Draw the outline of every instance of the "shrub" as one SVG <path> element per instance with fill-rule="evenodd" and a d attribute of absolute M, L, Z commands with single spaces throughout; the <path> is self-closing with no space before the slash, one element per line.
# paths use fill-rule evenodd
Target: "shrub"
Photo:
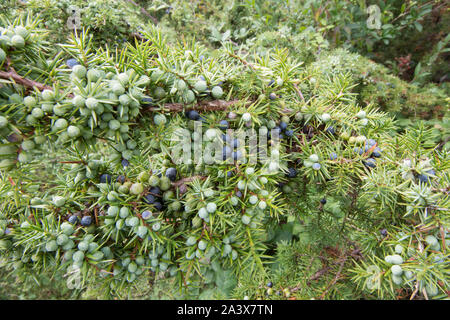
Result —
<path fill-rule="evenodd" d="M 169 44 L 157 27 L 142 31 L 143 39 L 126 45 L 126 49 L 115 53 L 105 49 L 94 50 L 92 37 L 85 31 L 59 46 L 64 52 L 47 51 L 48 43 L 38 21 L 17 19 L 0 30 L 4 40 L 1 44 L 6 56 L 0 67 L 1 178 L 0 251 L 7 267 L 15 272 L 53 270 L 77 276 L 79 288 L 95 283 L 106 294 L 117 295 L 149 271 L 157 277 L 174 278 L 179 286 L 205 296 L 226 297 L 242 293 L 253 297 L 260 294 L 255 285 L 264 286 L 271 273 L 267 268 L 270 254 L 281 240 L 304 240 L 292 248 L 282 243 L 278 248 L 280 262 L 289 260 L 286 256 L 326 250 L 339 259 L 334 266 L 335 274 L 321 292 L 321 297 L 336 296 L 334 289 L 342 273 L 351 274 L 344 296 L 355 286 L 363 293 L 377 297 L 399 297 L 399 290 L 413 296 L 444 297 L 448 285 L 445 272 L 448 261 L 447 253 L 449 156 L 447 151 L 435 147 L 433 131 L 421 126 L 397 135 L 395 121 L 373 103 L 361 105 L 353 70 L 337 70 L 321 73 L 305 67 L 286 50 L 272 50 L 260 55 L 246 56 L 227 43 L 213 52 L 194 42 Z M 252 163 L 248 156 L 262 151 L 266 144 L 254 149 L 240 135 L 251 129 L 259 131 L 261 137 L 267 137 L 271 158 Z M 283 296 L 317 297 L 319 289 L 305 291 L 286 290 Z M 254 278 L 253 291 L 234 287 Z M 24 31 L 23 46 L 14 44 L 10 39 Z M 229 126 L 237 135 L 237 140 L 227 134 L 224 128 Z M 187 131 L 196 143 L 183 143 Z M 224 152 L 209 154 L 217 143 Z M 180 163 L 180 153 L 193 156 Z M 201 124 L 205 135 L 199 135 L 195 128 Z M 296 279 L 303 274 L 291 269 Z M 221 144 L 228 140 L 228 149 Z M 395 254 L 401 258 L 386 258 Z M 199 290 L 205 284 L 209 290 Z"/>

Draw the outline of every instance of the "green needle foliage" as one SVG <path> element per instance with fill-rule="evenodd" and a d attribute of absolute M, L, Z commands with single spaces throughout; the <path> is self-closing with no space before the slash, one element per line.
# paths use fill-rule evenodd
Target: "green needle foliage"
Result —
<path fill-rule="evenodd" d="M 287 50 L 276 49 L 261 53 L 239 49 L 226 41 L 215 51 L 193 41 L 169 42 L 159 27 L 147 27 L 141 38 L 125 44 L 122 49 L 97 45 L 89 31 L 83 30 L 52 50 L 39 20 L 27 19 L 3 20 L 0 30 L 0 256 L 5 269 L 15 274 L 54 272 L 67 278 L 68 285 L 78 290 L 95 287 L 109 297 L 123 297 L 148 276 L 154 283 L 172 281 L 180 290 L 169 297 L 222 298 L 226 297 L 277 298 L 446 298 L 448 289 L 449 150 L 435 145 L 436 133 L 419 123 L 399 135 L 396 121 L 374 101 L 362 105 L 358 77 L 351 68 L 328 71 L 307 67 Z M 208 153 L 199 154 L 194 144 L 183 145 L 178 129 L 186 130 L 204 151 L 227 138 L 223 119 L 237 137 L 252 129 L 267 136 L 271 158 L 254 163 L 243 160 L 256 152 L 243 137 L 231 151 L 214 163 Z M 190 161 L 179 162 L 180 144 L 184 153 L 192 151 Z M 204 135 L 196 136 L 195 128 L 201 122 Z M 279 145 L 272 134 L 276 131 L 282 135 Z M 264 286 L 272 278 L 274 289 Z"/>

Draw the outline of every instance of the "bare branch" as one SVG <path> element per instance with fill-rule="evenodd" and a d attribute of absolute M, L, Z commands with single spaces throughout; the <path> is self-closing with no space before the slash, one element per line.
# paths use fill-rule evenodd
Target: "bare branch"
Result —
<path fill-rule="evenodd" d="M 188 182 L 192 182 L 193 180 L 198 179 L 203 180 L 207 178 L 206 176 L 197 175 L 195 176 L 187 177 L 174 182 L 172 182 L 172 184 L 173 186 L 178 187 Z"/>
<path fill-rule="evenodd" d="M 158 20 L 147 12 L 144 8 L 140 7 L 135 1 L 131 0 L 125 0 L 128 2 L 134 5 L 140 9 L 141 13 L 145 15 L 147 17 L 152 20 L 152 22 L 156 25 L 158 24 Z"/>
<path fill-rule="evenodd" d="M 226 110 L 233 106 L 243 102 L 244 101 L 236 99 L 234 100 L 226 101 L 222 100 L 204 101 L 199 102 L 197 105 L 187 108 L 200 111 L 221 111 Z M 168 103 L 161 107 L 154 107 L 154 106 L 147 108 L 147 111 L 153 112 L 156 111 L 160 111 L 165 110 L 171 112 L 182 112 L 187 105 L 180 103 Z M 251 105 L 252 101 L 248 101 L 250 102 L 245 102 L 245 106 Z"/>

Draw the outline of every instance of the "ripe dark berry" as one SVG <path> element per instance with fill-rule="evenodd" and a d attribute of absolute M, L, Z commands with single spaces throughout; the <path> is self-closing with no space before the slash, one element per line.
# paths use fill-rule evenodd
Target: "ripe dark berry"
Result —
<path fill-rule="evenodd" d="M 418 177 L 419 181 L 423 183 L 428 183 L 430 179 L 429 175 L 435 175 L 435 171 L 432 169 L 428 171 L 427 170 L 425 174 L 419 174 Z"/>
<path fill-rule="evenodd" d="M 233 141 L 233 148 L 238 148 L 240 146 L 240 142 L 236 137 Z"/>
<path fill-rule="evenodd" d="M 102 174 L 100 177 L 100 182 L 103 183 L 110 183 L 112 182 L 112 178 L 111 175 L 107 174 Z"/>
<path fill-rule="evenodd" d="M 377 147 L 373 150 L 373 151 L 371 155 L 374 157 L 378 158 L 381 157 L 381 149 Z"/>
<path fill-rule="evenodd" d="M 90 216 L 84 216 L 81 220 L 81 225 L 83 226 L 87 226 L 91 225 L 92 221 L 92 217 Z"/>
<path fill-rule="evenodd" d="M 287 137 L 292 137 L 294 133 L 294 131 L 292 130 L 287 130 L 286 129 L 285 134 Z"/>
<path fill-rule="evenodd" d="M 228 171 L 227 173 L 227 177 L 232 177 L 234 175 L 233 171 Z"/>
<path fill-rule="evenodd" d="M 271 81 L 270 79 L 270 82 L 268 84 L 269 87 L 273 86 L 273 85 L 275 82 L 276 81 L 272 79 Z"/>
<path fill-rule="evenodd" d="M 273 100 L 277 99 L 277 95 L 274 93 L 270 93 L 269 96 L 270 99 Z"/>
<path fill-rule="evenodd" d="M 144 202 L 148 204 L 154 204 L 156 200 L 155 196 L 151 194 L 148 194 L 144 196 Z"/>
<path fill-rule="evenodd" d="M 331 126 L 325 130 L 330 134 L 333 135 L 335 134 L 335 130 L 334 127 Z"/>
<path fill-rule="evenodd" d="M 142 105 L 144 106 L 148 106 L 153 105 L 153 99 L 149 97 L 147 98 L 143 98 L 142 101 Z"/>
<path fill-rule="evenodd" d="M 142 217 L 143 219 L 147 219 L 151 217 L 152 215 L 153 214 L 149 211 L 147 210 L 142 213 Z"/>
<path fill-rule="evenodd" d="M 267 285 L 267 287 L 272 288 L 273 284 L 272 282 L 268 282 Z"/>
<path fill-rule="evenodd" d="M 294 168 L 288 168 L 288 171 L 287 176 L 290 178 L 295 178 L 297 175 L 297 170 Z"/>
<path fill-rule="evenodd" d="M 376 160 L 372 158 L 369 158 L 365 161 L 363 161 L 364 165 L 367 167 L 375 168 L 376 166 Z"/>
<path fill-rule="evenodd" d="M 69 223 L 73 224 L 77 224 L 78 222 L 78 217 L 74 215 L 71 215 L 68 220 Z"/>
<path fill-rule="evenodd" d="M 151 187 L 149 191 L 149 192 L 153 194 L 160 195 L 161 193 L 161 191 L 159 187 Z"/>
<path fill-rule="evenodd" d="M 383 237 L 385 237 L 389 234 L 388 233 L 386 229 L 382 229 L 381 228 L 380 233 Z"/>
<path fill-rule="evenodd" d="M 175 168 L 171 167 L 173 168 L 168 168 L 165 173 L 166 177 L 168 177 L 172 182 L 176 180 L 177 172 L 176 168 Z"/>
<path fill-rule="evenodd" d="M 126 178 L 125 177 L 124 175 L 119 175 L 116 180 L 117 182 L 124 183 Z"/>
<path fill-rule="evenodd" d="M 75 65 L 79 65 L 79 63 L 76 59 L 70 58 L 72 59 L 68 59 L 66 62 L 66 64 L 69 68 L 73 68 Z"/>
<path fill-rule="evenodd" d="M 200 116 L 198 112 L 194 110 L 189 110 L 186 114 L 189 119 L 192 120 L 199 120 L 200 118 Z"/>
<path fill-rule="evenodd" d="M 156 210 L 161 211 L 163 208 L 163 206 L 161 202 L 156 202 L 153 204 Z"/>
<path fill-rule="evenodd" d="M 287 128 L 287 123 L 286 123 L 282 121 L 281 121 L 279 125 L 279 128 L 282 130 L 286 130 Z"/>
<path fill-rule="evenodd" d="M 229 128 L 229 124 L 227 120 L 222 120 L 219 122 L 220 126 L 218 126 L 222 129 L 227 129 Z"/>
<path fill-rule="evenodd" d="M 13 143 L 18 142 L 22 140 L 21 136 L 17 135 L 19 134 L 13 133 L 9 135 L 8 135 L 6 139 L 8 140 L 6 141 Z"/>
<path fill-rule="evenodd" d="M 128 167 L 129 165 L 129 161 L 126 159 L 122 159 L 121 163 L 124 168 Z"/>
<path fill-rule="evenodd" d="M 327 201 L 326 198 L 324 198 L 320 200 L 321 204 L 326 204 Z"/>
<path fill-rule="evenodd" d="M 235 195 L 240 198 L 242 197 L 242 192 L 238 190 L 239 191 L 236 191 Z"/>
<path fill-rule="evenodd" d="M 330 154 L 330 160 L 336 160 L 337 158 L 337 154 L 333 152 L 331 153 Z"/>

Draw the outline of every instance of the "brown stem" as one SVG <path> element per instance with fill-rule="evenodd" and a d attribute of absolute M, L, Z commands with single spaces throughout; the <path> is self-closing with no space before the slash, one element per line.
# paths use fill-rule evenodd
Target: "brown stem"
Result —
<path fill-rule="evenodd" d="M 195 176 L 187 177 L 174 182 L 172 182 L 172 185 L 176 187 L 178 187 L 185 183 L 190 182 L 196 179 L 202 179 L 200 180 L 206 179 L 206 176 L 197 175 Z"/>
<path fill-rule="evenodd" d="M 226 110 L 232 106 L 242 103 L 246 106 L 249 106 L 253 101 L 242 102 L 244 101 L 236 99 L 228 101 L 223 100 L 201 101 L 196 105 L 190 108 L 195 110 L 202 111 L 221 111 Z M 38 90 L 43 91 L 44 89 L 53 90 L 53 88 L 49 86 L 30 79 L 25 78 L 19 75 L 8 63 L 9 71 L 0 71 L 0 78 L 5 79 L 13 79 L 15 82 L 25 86 L 25 87 L 32 88 L 36 87 Z M 164 110 L 171 112 L 181 112 L 184 110 L 185 104 L 179 103 L 166 103 L 162 108 Z M 161 109 L 160 107 L 148 107 L 146 110 L 151 112 L 156 111 L 160 111 Z M 67 96 L 70 97 L 74 95 L 69 93 Z"/>
<path fill-rule="evenodd" d="M 14 82 L 22 85 L 29 88 L 34 88 L 35 86 L 38 90 L 42 91 L 45 89 L 53 90 L 53 88 L 49 86 L 43 84 L 30 79 L 24 78 L 17 73 L 11 66 L 9 71 L 0 71 L 0 78 L 3 79 L 10 79 L 14 80 Z"/>
<path fill-rule="evenodd" d="M 158 20 L 147 12 L 144 8 L 140 7 L 135 1 L 131 0 L 125 0 L 128 2 L 134 5 L 140 9 L 141 13 L 148 17 L 148 18 L 152 20 L 152 22 L 156 25 L 158 24 Z"/>
<path fill-rule="evenodd" d="M 198 104 L 190 108 L 191 109 L 201 111 L 221 111 L 226 110 L 232 106 L 237 104 L 242 103 L 242 100 L 235 99 L 235 100 L 226 101 L 222 100 L 204 101 L 199 102 Z M 181 112 L 184 110 L 185 104 L 179 103 L 166 103 L 162 108 L 158 107 L 150 107 L 146 109 L 146 110 L 151 112 L 165 110 L 169 112 Z M 244 104 L 246 106 L 250 105 L 253 101 L 249 101 Z"/>
<path fill-rule="evenodd" d="M 231 53 L 229 53 L 230 56 L 240 61 L 241 63 L 250 68 L 254 71 L 256 70 L 256 67 L 252 64 L 239 56 L 235 54 Z"/>
<path fill-rule="evenodd" d="M 300 96 L 303 101 L 305 101 L 305 99 L 301 91 L 298 86 L 294 83 L 293 84 L 293 85 L 295 89 L 295 90 L 299 96 Z"/>

